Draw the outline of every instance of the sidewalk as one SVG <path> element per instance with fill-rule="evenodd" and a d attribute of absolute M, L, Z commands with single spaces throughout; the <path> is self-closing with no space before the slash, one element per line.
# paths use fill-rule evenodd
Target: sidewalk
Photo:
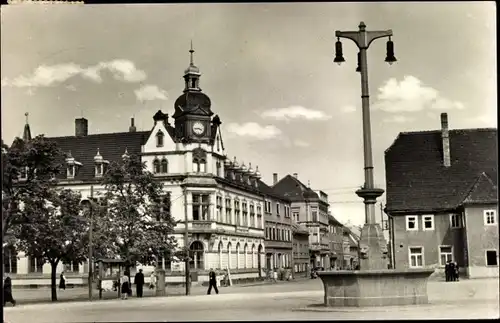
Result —
<path fill-rule="evenodd" d="M 18 304 L 24 304 L 51 303 L 51 288 L 39 288 L 37 289 L 13 289 L 13 295 L 17 303 Z M 57 295 L 58 303 L 63 302 L 67 302 L 88 301 L 88 289 L 85 287 L 76 287 L 63 290 L 57 289 Z M 223 291 L 227 291 L 229 290 L 233 292 L 240 288 L 258 286 L 292 283 L 301 280 L 289 281 L 279 281 L 276 283 L 267 280 L 258 283 L 238 284 L 228 287 L 218 287 Z M 172 287 L 166 286 L 166 296 L 185 296 L 185 286 L 180 286 Z M 205 295 L 207 291 L 208 286 L 204 286 L 197 284 L 193 284 L 191 288 L 191 295 Z M 118 299 L 118 291 L 103 291 L 102 296 L 102 300 Z M 156 297 L 154 290 L 148 289 L 146 284 L 143 293 L 143 297 Z M 98 290 L 93 290 L 93 301 L 99 301 L 99 294 Z M 136 294 L 135 285 L 132 288 L 133 291 L 132 298 L 136 298 Z"/>

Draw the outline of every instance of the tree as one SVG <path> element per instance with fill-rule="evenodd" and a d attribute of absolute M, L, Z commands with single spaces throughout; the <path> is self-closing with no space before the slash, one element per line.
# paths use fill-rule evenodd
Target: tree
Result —
<path fill-rule="evenodd" d="M 117 162 L 112 161 L 102 179 L 102 184 L 105 188 L 105 192 L 101 197 L 103 203 L 106 207 L 106 211 L 103 216 L 96 220 L 100 231 L 97 235 L 111 237 L 110 245 L 100 248 L 114 251 L 116 256 L 125 261 L 127 269 L 131 266 L 135 266 L 138 262 L 145 265 L 154 264 L 158 257 L 173 250 L 176 246 L 176 241 L 172 234 L 177 221 L 172 220 L 170 209 L 170 195 L 164 193 L 162 183 L 156 180 L 152 174 L 146 170 L 146 166 L 134 155 Z"/>
<path fill-rule="evenodd" d="M 29 199 L 34 194 L 38 194 L 45 191 L 50 187 L 54 187 L 57 183 L 52 178 L 58 174 L 61 168 L 62 152 L 55 143 L 46 139 L 41 135 L 27 142 L 17 137 L 10 147 L 6 145 L 2 142 L 2 241 L 3 245 L 7 240 L 12 239 L 14 227 L 22 221 L 19 206 L 24 200 Z"/>
<path fill-rule="evenodd" d="M 22 212 L 24 216 L 19 229 L 19 237 L 29 237 L 29 239 L 19 239 L 20 248 L 31 256 L 48 261 L 51 266 L 51 293 L 52 301 L 57 301 L 57 291 L 56 270 L 60 260 L 64 263 L 83 262 L 86 258 L 86 253 L 88 246 L 89 219 L 82 214 L 81 199 L 81 194 L 68 189 L 57 192 L 52 188 L 32 196 L 29 200 L 25 200 Z"/>

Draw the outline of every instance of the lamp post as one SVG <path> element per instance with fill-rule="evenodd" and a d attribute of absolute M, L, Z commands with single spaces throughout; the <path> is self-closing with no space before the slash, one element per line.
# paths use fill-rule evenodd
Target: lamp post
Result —
<path fill-rule="evenodd" d="M 339 38 L 346 38 L 352 40 L 359 47 L 357 72 L 360 72 L 361 76 L 362 117 L 363 125 L 364 167 L 364 176 L 365 182 L 362 188 L 356 191 L 356 194 L 364 200 L 365 208 L 365 224 L 362 230 L 360 240 L 361 255 L 360 264 L 360 269 L 387 269 L 387 246 L 380 225 L 376 223 L 375 214 L 375 205 L 377 198 L 384 193 L 384 189 L 376 188 L 374 184 L 372 148 L 371 141 L 371 128 L 369 104 L 368 70 L 367 63 L 367 50 L 372 42 L 377 39 L 385 37 L 389 37 L 387 44 L 387 55 L 385 61 L 391 64 L 396 61 L 394 54 L 394 47 L 391 37 L 393 35 L 392 30 L 380 31 L 367 31 L 364 22 L 360 22 L 358 31 L 336 31 L 335 34 L 337 41 L 335 45 L 336 52 L 334 62 L 340 64 L 345 61 L 342 51 L 342 44 Z"/>

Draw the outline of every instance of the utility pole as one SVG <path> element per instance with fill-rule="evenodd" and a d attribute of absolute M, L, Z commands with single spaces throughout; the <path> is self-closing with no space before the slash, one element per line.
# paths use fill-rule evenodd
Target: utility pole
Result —
<path fill-rule="evenodd" d="M 91 185 L 90 190 L 90 195 L 89 214 L 90 218 L 89 239 L 88 262 L 88 290 L 89 300 L 92 301 L 92 297 L 93 265 L 93 185 Z"/>
<path fill-rule="evenodd" d="M 188 231 L 188 207 L 187 209 L 188 204 L 187 191 L 185 187 L 182 188 L 183 191 L 184 199 L 185 224 L 184 241 L 185 253 L 186 251 L 185 258 L 185 291 L 186 295 L 190 295 L 190 275 L 189 260 Z"/>

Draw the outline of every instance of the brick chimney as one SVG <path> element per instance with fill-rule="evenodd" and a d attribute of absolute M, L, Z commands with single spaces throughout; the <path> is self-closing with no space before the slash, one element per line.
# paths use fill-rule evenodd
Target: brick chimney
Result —
<path fill-rule="evenodd" d="M 136 132 L 136 128 L 134 122 L 134 117 L 131 118 L 131 123 L 129 128 L 129 132 Z"/>
<path fill-rule="evenodd" d="M 87 136 L 88 134 L 88 120 L 82 117 L 82 118 L 75 119 L 75 136 Z"/>
<path fill-rule="evenodd" d="M 443 165 L 446 167 L 451 167 L 450 146 L 449 132 L 448 125 L 448 118 L 447 113 L 441 113 L 441 135 L 442 139 L 443 161 Z"/>
<path fill-rule="evenodd" d="M 273 173 L 273 185 L 275 185 L 278 181 L 278 173 Z"/>
<path fill-rule="evenodd" d="M 293 175 L 297 180 L 298 178 L 298 173 L 293 173 Z"/>

